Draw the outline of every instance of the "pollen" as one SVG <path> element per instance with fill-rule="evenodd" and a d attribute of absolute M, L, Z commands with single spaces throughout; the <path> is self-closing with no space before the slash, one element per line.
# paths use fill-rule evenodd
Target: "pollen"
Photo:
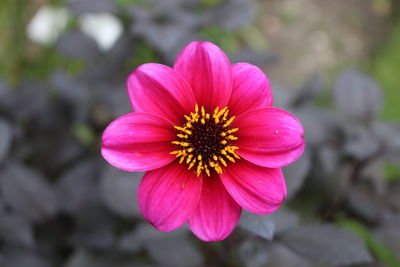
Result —
<path fill-rule="evenodd" d="M 229 116 L 229 111 L 227 107 L 221 109 L 217 107 L 210 113 L 202 106 L 200 107 L 196 104 L 194 112 L 184 116 L 186 122 L 182 125 L 174 127 L 176 131 L 176 140 L 171 142 L 176 146 L 176 150 L 169 153 L 174 155 L 179 159 L 179 163 L 187 165 L 188 169 L 192 169 L 198 176 L 203 173 L 210 177 L 213 170 L 220 175 L 223 170 L 222 168 L 234 163 L 236 159 L 240 159 L 239 155 L 234 151 L 240 148 L 233 144 L 238 138 L 235 134 L 240 129 L 230 127 L 236 116 Z"/>

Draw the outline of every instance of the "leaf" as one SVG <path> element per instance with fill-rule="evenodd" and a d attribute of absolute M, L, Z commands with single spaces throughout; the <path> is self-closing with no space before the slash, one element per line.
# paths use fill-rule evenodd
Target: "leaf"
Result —
<path fill-rule="evenodd" d="M 257 215 L 246 211 L 242 211 L 242 214 L 239 223 L 240 226 L 252 233 L 262 237 L 268 240 L 272 240 L 273 238 L 276 226 L 275 223 L 270 215 Z"/>
<path fill-rule="evenodd" d="M 244 262 L 245 266 L 252 267 L 260 267 L 265 266 L 269 259 L 269 252 L 268 254 L 266 245 L 258 240 L 245 240 L 245 241 L 241 243 L 239 247 L 238 252 L 240 259 Z"/>
<path fill-rule="evenodd" d="M 383 145 L 383 150 L 386 158 L 394 164 L 400 166 L 400 124 L 390 123 L 375 123 L 373 126 L 373 130 L 375 134 L 379 137 L 380 141 Z"/>
<path fill-rule="evenodd" d="M 324 80 L 322 75 L 318 73 L 316 73 L 310 76 L 310 77 L 302 87 L 299 91 L 295 99 L 292 104 L 293 106 L 298 107 L 299 107 L 308 103 L 314 99 L 314 98 L 320 94 L 323 89 L 324 84 Z"/>
<path fill-rule="evenodd" d="M 280 209 L 273 213 L 266 216 L 271 216 L 276 226 L 275 230 L 275 234 L 279 234 L 285 231 L 287 231 L 299 225 L 300 220 L 299 215 L 295 212 L 287 209 L 281 208 Z"/>
<path fill-rule="evenodd" d="M 79 82 L 66 72 L 62 70 L 56 70 L 50 74 L 49 80 L 52 85 L 56 88 L 58 94 L 63 98 L 74 103 L 82 101 L 87 98 L 87 93 L 83 84 Z"/>
<path fill-rule="evenodd" d="M 142 223 L 134 231 L 121 238 L 117 246 L 124 251 L 136 252 L 143 247 L 147 250 L 151 258 L 161 266 L 188 266 L 189 261 L 191 266 L 203 266 L 203 256 L 188 238 L 187 234 L 189 230 L 187 226 L 182 227 L 172 232 L 159 232 L 147 223 Z"/>
<path fill-rule="evenodd" d="M 363 264 L 372 263 L 373 261 L 372 257 L 363 242 L 358 237 L 351 233 L 334 225 L 328 224 L 309 224 L 307 225 L 302 225 L 294 228 L 289 231 L 283 232 L 280 238 L 287 246 L 295 252 L 311 260 L 319 262 L 322 264 L 327 264 L 335 266 L 342 265 Z"/>
<path fill-rule="evenodd" d="M 311 166 L 311 155 L 309 150 L 305 150 L 302 156 L 295 162 L 283 168 L 283 170 L 287 187 L 287 199 L 294 197 L 297 192 L 301 189 L 305 179 L 306 178 Z"/>
<path fill-rule="evenodd" d="M 277 107 L 285 109 L 289 109 L 291 104 L 292 103 L 295 96 L 293 92 L 295 90 L 292 88 L 283 87 L 282 85 L 271 82 L 271 86 L 274 90 L 273 94 L 274 98 L 274 106 Z"/>
<path fill-rule="evenodd" d="M 368 158 L 374 155 L 378 151 L 380 147 L 380 143 L 378 138 L 373 132 L 366 128 L 362 126 L 356 125 L 348 125 L 350 126 L 345 128 L 346 138 L 346 143 L 344 147 L 345 152 L 349 155 L 357 159 L 363 160 Z"/>
<path fill-rule="evenodd" d="M 347 196 L 348 208 L 358 216 L 364 220 L 371 223 L 378 223 L 383 217 L 384 211 L 385 213 L 385 208 L 382 203 L 380 203 L 378 199 L 371 190 L 354 187 L 351 191 Z"/>
<path fill-rule="evenodd" d="M 18 214 L 14 213 L 7 213 L 0 209 L 0 237 L 7 243 L 13 245 L 30 247 L 34 245 L 34 240 L 32 228 L 31 224 L 24 218 Z"/>
<path fill-rule="evenodd" d="M 207 10 L 203 15 L 203 20 L 205 24 L 217 25 L 223 28 L 231 30 L 240 28 L 250 23 L 255 19 L 256 9 L 256 2 L 249 0 L 233 0 L 231 1 L 226 1 L 221 5 L 214 8 Z"/>
<path fill-rule="evenodd" d="M 0 118 L 0 163 L 4 161 L 4 160 L 7 156 L 13 139 L 11 125 L 6 121 Z"/>
<path fill-rule="evenodd" d="M 275 267 L 315 267 L 315 264 L 312 264 L 311 262 L 295 253 L 284 245 L 277 242 L 272 242 L 267 245 L 266 250 L 268 253 L 268 264 L 262 266 Z"/>
<path fill-rule="evenodd" d="M 117 7 L 113 0 L 83 0 L 75 1 L 77 0 L 73 1 L 68 1 L 68 6 L 71 10 L 71 11 L 77 15 L 79 15 L 87 13 L 111 13 L 116 14 L 117 12 Z"/>
<path fill-rule="evenodd" d="M 383 102 L 381 89 L 377 82 L 357 70 L 350 69 L 345 71 L 340 74 L 335 83 L 333 90 L 334 103 L 341 113 L 343 114 L 344 118 L 354 121 L 369 121 L 376 118 L 382 107 L 382 102 Z"/>
<path fill-rule="evenodd" d="M 83 249 L 79 249 L 74 252 L 67 261 L 63 267 L 119 267 L 149 267 L 152 265 L 147 265 L 140 263 L 135 262 L 130 258 L 126 257 L 122 257 L 109 252 L 96 253 L 92 251 L 88 251 Z"/>
<path fill-rule="evenodd" d="M 400 215 L 398 214 L 394 215 L 388 216 L 382 225 L 375 231 L 375 235 L 377 239 L 390 248 L 396 256 L 396 260 L 397 264 L 400 264 L 400 231 L 399 227 L 400 221 Z M 394 261 L 393 258 L 392 261 Z"/>
<path fill-rule="evenodd" d="M 2 98 L 7 92 L 8 91 L 8 87 L 6 81 L 2 78 L 0 76 L 0 98 Z"/>
<path fill-rule="evenodd" d="M 320 108 L 314 107 L 303 107 L 295 112 L 295 116 L 300 120 L 303 126 L 305 132 L 304 137 L 307 145 L 318 146 L 328 141 L 334 141 L 338 138 L 339 134 L 338 133 L 341 128 L 338 120 L 335 115 L 328 111 Z"/>
<path fill-rule="evenodd" d="M 11 117 L 21 120 L 29 120 L 36 117 L 42 113 L 48 106 L 50 102 L 49 99 L 48 88 L 46 84 L 39 82 L 33 81 L 24 81 L 12 91 L 8 91 L 0 100 L 0 105 L 4 106 L 5 110 L 10 113 Z M 45 120 L 43 117 L 40 119 Z M 33 98 L 36 101 L 32 101 Z"/>
<path fill-rule="evenodd" d="M 189 240 L 186 236 L 175 236 L 177 237 L 166 238 L 151 242 L 147 242 L 145 245 L 151 258 L 157 262 L 161 266 L 187 266 L 190 261 L 190 266 L 202 266 L 203 258 L 202 254 L 199 251 Z"/>
<path fill-rule="evenodd" d="M 352 232 L 364 240 L 376 259 L 385 266 L 393 267 L 397 267 L 400 265 L 400 261 L 396 258 L 396 254 L 383 242 L 379 242 L 379 236 L 377 238 L 372 235 L 371 230 L 367 226 L 356 220 L 347 219 L 343 219 L 338 222 L 339 225 Z M 379 233 L 381 227 L 379 227 L 377 231 L 375 231 Z"/>
<path fill-rule="evenodd" d="M 127 217 L 140 216 L 141 214 L 138 206 L 137 193 L 139 186 L 140 180 L 143 173 L 131 173 L 122 171 L 110 166 L 103 172 L 100 185 L 101 197 L 104 203 L 110 210 L 118 215 L 123 217 Z"/>
<path fill-rule="evenodd" d="M 107 251 L 111 249 L 115 241 L 114 230 L 114 219 L 104 208 L 104 207 L 97 202 L 90 203 L 86 203 L 85 207 L 77 214 L 76 221 L 76 231 L 72 237 L 72 242 L 78 247 L 83 247 L 91 250 L 100 251 Z"/>
<path fill-rule="evenodd" d="M 63 56 L 68 57 L 75 59 L 88 60 L 93 60 L 100 55 L 100 51 L 96 41 L 92 39 L 83 33 L 79 31 L 71 31 L 62 34 L 57 43 L 56 48 Z"/>
<path fill-rule="evenodd" d="M 20 267 L 24 266 L 35 267 L 51 267 L 55 265 L 51 263 L 51 259 L 32 250 L 12 247 L 2 249 L 3 255 L 0 254 L 0 266 L 5 267 Z"/>
<path fill-rule="evenodd" d="M 137 230 L 130 232 L 121 236 L 121 237 L 117 242 L 117 248 L 121 251 L 127 253 L 136 253 L 140 251 L 143 248 L 144 244 L 143 240 L 139 240 L 137 237 Z"/>
<path fill-rule="evenodd" d="M 320 145 L 316 151 L 316 154 L 319 165 L 327 176 L 328 176 L 334 173 L 337 169 L 339 163 L 339 159 L 341 151 L 338 150 L 341 149 L 333 144 L 327 144 L 322 146 L 321 147 Z"/>
<path fill-rule="evenodd" d="M 247 49 L 236 51 L 233 55 L 229 57 L 231 60 L 232 64 L 241 62 L 245 62 L 259 66 L 265 66 L 273 63 L 277 61 L 278 57 L 277 55 L 273 53 L 268 51 L 264 52 L 258 52 Z"/>
<path fill-rule="evenodd" d="M 98 194 L 97 185 L 99 172 L 98 171 L 98 163 L 95 161 L 90 159 L 88 160 L 83 160 L 65 172 L 60 178 L 57 184 L 57 197 L 60 204 L 60 209 L 67 213 L 76 214 L 84 208 L 89 203 L 94 199 L 96 199 Z"/>
<path fill-rule="evenodd" d="M 0 180 L 0 190 L 5 202 L 8 204 L 22 215 L 35 222 L 40 221 L 53 216 L 57 212 L 58 208 L 56 196 L 53 190 L 53 186 L 48 183 L 43 175 L 36 171 L 18 163 L 10 163 L 1 171 Z"/>

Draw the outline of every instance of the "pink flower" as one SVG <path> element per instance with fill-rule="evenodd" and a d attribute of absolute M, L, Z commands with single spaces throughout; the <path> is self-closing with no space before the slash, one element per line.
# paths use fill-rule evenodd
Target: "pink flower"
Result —
<path fill-rule="evenodd" d="M 204 241 L 224 240 L 232 231 L 240 218 L 242 208 L 257 214 L 268 214 L 278 209 L 286 195 L 286 185 L 280 168 L 291 163 L 300 157 L 304 149 L 303 129 L 299 121 L 291 114 L 283 110 L 272 107 L 272 94 L 268 79 L 260 69 L 250 64 L 242 63 L 231 65 L 223 51 L 210 42 L 191 42 L 181 53 L 172 68 L 164 65 L 152 63 L 141 65 L 129 76 L 127 84 L 130 101 L 135 112 L 123 116 L 115 120 L 105 129 L 102 139 L 102 155 L 113 166 L 128 171 L 146 171 L 140 185 L 138 194 L 139 206 L 144 217 L 159 231 L 172 231 L 187 222 L 194 234 Z"/>

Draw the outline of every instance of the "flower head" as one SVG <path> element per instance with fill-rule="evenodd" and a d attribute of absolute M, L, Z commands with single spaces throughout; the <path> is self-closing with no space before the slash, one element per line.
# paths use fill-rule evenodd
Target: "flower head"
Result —
<path fill-rule="evenodd" d="M 301 155 L 304 149 L 303 129 L 299 121 L 287 111 L 272 107 L 272 92 L 267 78 L 261 70 L 254 65 L 243 63 L 231 65 L 223 51 L 210 42 L 191 42 L 181 53 L 172 68 L 159 64 L 144 64 L 137 68 L 128 78 L 127 87 L 134 113 L 127 114 L 113 121 L 104 131 L 102 142 L 102 155 L 111 164 L 118 168 L 129 171 L 147 171 L 140 184 L 138 196 L 140 209 L 144 217 L 159 231 L 172 231 L 187 222 L 195 235 L 206 241 L 224 240 L 232 231 L 239 220 L 242 208 L 257 214 L 268 214 L 278 209 L 286 195 L 286 185 L 280 168 L 293 162 Z"/>

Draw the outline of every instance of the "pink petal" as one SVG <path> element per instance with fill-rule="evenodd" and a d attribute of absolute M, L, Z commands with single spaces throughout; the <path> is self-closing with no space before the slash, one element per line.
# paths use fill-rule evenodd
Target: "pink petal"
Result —
<path fill-rule="evenodd" d="M 150 113 L 157 115 L 170 121 L 175 125 L 180 123 L 184 115 L 193 110 L 196 103 L 193 93 L 189 85 L 181 75 L 171 68 L 165 65 L 149 63 L 139 66 L 129 77 L 127 83 L 128 93 L 134 110 L 136 111 Z"/>
<path fill-rule="evenodd" d="M 262 70 L 255 66 L 247 63 L 237 63 L 232 66 L 233 84 L 233 91 L 228 105 L 232 114 L 240 114 L 252 109 L 272 106 L 273 99 L 272 92 L 268 79 L 265 75 Z"/>
<path fill-rule="evenodd" d="M 255 165 L 244 160 L 241 160 L 227 167 L 220 176 L 225 187 L 234 200 L 243 208 L 251 212 L 258 214 L 266 214 L 274 212 L 279 207 L 286 196 L 286 187 L 282 171 L 278 168 L 275 169 L 262 167 Z"/>
<path fill-rule="evenodd" d="M 188 221 L 190 227 L 194 234 L 204 241 L 217 241 L 225 239 L 233 230 L 239 220 L 241 212 L 241 207 L 233 200 L 224 187 L 218 175 L 203 178 L 203 187 L 199 203 L 195 211 L 190 217 Z"/>
<path fill-rule="evenodd" d="M 237 117 L 234 122 L 234 127 L 240 128 L 237 133 L 238 139 L 235 145 L 239 147 L 237 153 L 248 161 L 261 166 L 272 168 L 277 168 L 285 166 L 293 162 L 300 157 L 304 150 L 303 128 L 299 121 L 292 115 L 286 111 L 276 108 L 262 108 L 247 112 Z"/>
<path fill-rule="evenodd" d="M 129 113 L 113 121 L 105 130 L 102 137 L 102 146 L 101 151 L 103 156 L 109 163 L 118 168 L 129 171 L 144 171 L 158 168 L 166 165 L 174 160 L 175 156 L 168 154 L 175 149 L 171 143 L 175 137 L 173 126 L 168 122 L 154 115 L 142 113 Z"/>
<path fill-rule="evenodd" d="M 140 183 L 138 195 L 140 209 L 143 215 L 154 227 L 160 231 L 171 231 L 179 227 L 187 221 L 190 215 L 196 207 L 200 199 L 202 184 L 202 178 L 195 175 L 194 171 L 188 171 L 185 165 L 174 162 L 169 165 L 159 169 L 147 172 Z"/>
<path fill-rule="evenodd" d="M 215 45 L 209 42 L 192 42 L 183 49 L 176 61 L 174 67 L 175 70 L 184 76 L 191 86 L 198 104 L 203 106 L 209 111 L 218 106 L 222 108 L 227 105 L 232 92 L 232 78 L 230 62 L 222 50 Z"/>

